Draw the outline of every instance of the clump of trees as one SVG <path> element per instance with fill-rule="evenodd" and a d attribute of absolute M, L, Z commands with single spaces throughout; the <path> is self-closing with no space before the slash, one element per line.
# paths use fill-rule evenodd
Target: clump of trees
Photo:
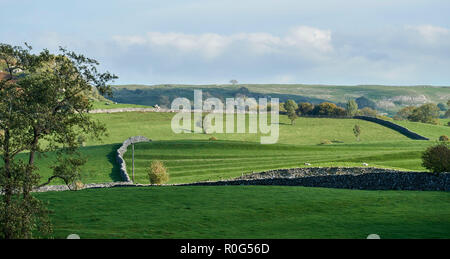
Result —
<path fill-rule="evenodd" d="M 407 120 L 415 122 L 419 122 L 433 124 L 438 124 L 439 111 L 440 111 L 436 104 L 431 103 L 427 103 L 418 107 L 412 106 L 408 106 L 403 108 L 399 111 L 397 113 L 395 117 L 394 115 L 394 119 L 399 120 Z"/>
<path fill-rule="evenodd" d="M 169 175 L 167 171 L 167 170 L 162 161 L 156 160 L 151 163 L 149 172 L 148 173 L 149 180 L 151 184 L 163 184 L 169 181 Z"/>
<path fill-rule="evenodd" d="M 442 142 L 434 146 L 429 147 L 422 155 L 422 165 L 433 173 L 450 172 L 450 153 L 449 144 L 446 142 Z"/>
<path fill-rule="evenodd" d="M 0 44 L 0 60 L 8 69 L 8 76 L 0 80 L 0 157 L 3 161 L 0 170 L 0 188 L 2 192 L 0 199 L 0 239 L 29 238 L 48 234 L 51 228 L 48 218 L 48 212 L 44 205 L 31 194 L 32 190 L 40 185 L 40 176 L 36 172 L 36 156 L 42 152 L 55 151 L 57 156 L 53 169 L 53 174 L 43 185 L 48 184 L 54 179 L 62 179 L 66 184 L 78 186 L 81 168 L 85 161 L 76 151 L 80 144 L 80 136 L 84 135 L 93 138 L 100 138 L 106 131 L 105 126 L 87 115 L 92 108 L 89 95 L 94 87 L 102 94 L 113 94 L 107 83 L 118 77 L 109 73 L 99 73 L 97 69 L 99 64 L 96 60 L 62 49 L 56 55 L 46 50 L 33 54 L 29 45 L 25 44 L 25 47 Z M 23 154 L 26 152 L 27 159 L 18 159 L 16 155 Z M 45 139 L 45 145 L 41 144 Z"/>
<path fill-rule="evenodd" d="M 297 104 L 292 100 L 287 100 L 286 102 L 280 105 L 280 112 L 286 113 L 293 123 L 297 116 L 318 116 L 341 117 L 349 116 L 351 117 L 356 115 L 371 116 L 375 117 L 377 115 L 377 111 L 369 107 L 365 107 L 361 109 L 358 109 L 359 106 L 355 100 L 349 100 L 344 108 L 330 102 L 325 102 L 315 105 L 311 103 L 305 102 L 301 102 Z"/>

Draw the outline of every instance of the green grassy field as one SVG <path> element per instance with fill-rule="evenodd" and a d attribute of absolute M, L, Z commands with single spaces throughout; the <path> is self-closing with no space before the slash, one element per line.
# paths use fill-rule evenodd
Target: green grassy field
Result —
<path fill-rule="evenodd" d="M 280 130 L 278 143 L 285 144 L 319 144 L 323 139 L 334 140 L 345 143 L 357 143 L 356 139 L 353 133 L 353 128 L 355 124 L 360 125 L 362 131 L 361 136 L 361 141 L 366 142 L 409 140 L 404 135 L 380 125 L 362 120 L 348 119 L 301 118 L 296 119 L 295 125 L 291 125 L 286 115 L 281 115 L 279 127 Z M 184 140 L 188 139 L 203 140 L 207 140 L 212 135 L 202 134 L 192 134 L 188 133 L 178 134 L 173 133 L 171 129 L 171 121 L 174 113 L 158 113 L 128 112 L 126 113 L 102 114 L 93 114 L 92 116 L 102 122 L 107 126 L 109 135 L 101 142 L 88 141 L 86 144 L 91 145 L 115 143 L 119 143 L 131 136 L 142 135 L 154 140 Z M 211 134 L 221 140 L 232 140 L 237 141 L 260 142 L 261 134 L 254 134 L 225 133 L 221 134 Z M 450 133 L 450 127 L 444 128 L 445 132 Z"/>
<path fill-rule="evenodd" d="M 126 108 L 153 108 L 150 106 L 134 104 L 118 103 L 116 103 L 112 102 L 108 100 L 109 101 L 97 101 L 93 102 L 93 109 L 107 109 Z"/>
<path fill-rule="evenodd" d="M 90 183 L 120 181 L 119 173 L 115 158 L 116 150 L 127 137 L 138 135 L 144 135 L 156 142 L 136 145 L 136 178 L 138 182 L 148 183 L 146 172 L 151 160 L 160 159 L 164 161 L 170 170 L 172 183 L 190 182 L 200 180 L 214 180 L 238 176 L 253 171 L 302 166 L 306 161 L 314 166 L 360 166 L 363 161 L 373 166 L 405 170 L 423 170 L 420 159 L 421 153 L 432 141 L 413 141 L 398 133 L 380 125 L 365 121 L 349 119 L 333 119 L 299 118 L 295 125 L 290 125 L 286 117 L 281 115 L 279 145 L 259 145 L 261 135 L 249 134 L 213 134 L 220 141 L 207 141 L 212 135 L 204 134 L 176 134 L 171 131 L 170 124 L 173 113 L 149 113 L 131 112 L 129 113 L 101 114 L 91 114 L 94 118 L 106 124 L 109 135 L 101 141 L 87 141 L 86 146 L 79 150 L 88 160 L 82 171 L 83 182 Z M 421 133 L 429 137 L 445 134 L 450 136 L 450 127 L 418 124 L 416 128 Z M 43 181 L 52 173 L 49 167 L 55 159 L 54 153 L 50 153 L 36 161 Z M 361 142 L 357 142 L 351 130 L 356 123 L 362 128 Z M 330 145 L 319 145 L 324 138 L 335 142 Z M 131 170 L 130 152 L 126 152 L 127 164 Z"/>
<path fill-rule="evenodd" d="M 449 238 L 450 193 L 445 192 L 387 191 L 368 191 L 278 186 L 175 186 L 165 187 L 97 189 L 68 192 L 35 193 L 37 197 L 47 202 L 52 211 L 51 218 L 54 229 L 54 238 L 64 238 L 73 232 L 84 238 L 366 238 L 368 234 L 377 233 L 383 238 Z M 133 113 L 97 114 L 90 115 L 106 124 L 110 134 L 101 141 L 89 141 L 79 151 L 89 159 L 82 171 L 83 183 L 120 181 L 118 167 L 115 160 L 116 150 L 124 139 L 136 135 L 144 135 L 155 141 L 136 144 L 136 182 L 148 184 L 147 169 L 153 159 L 163 160 L 170 173 L 170 183 L 185 183 L 206 180 L 215 180 L 239 176 L 244 173 L 280 168 L 302 167 L 306 161 L 314 166 L 360 166 L 363 161 L 371 166 L 408 170 L 422 170 L 420 155 L 433 141 L 413 141 L 396 132 L 376 124 L 360 120 L 300 118 L 295 125 L 290 125 L 284 115 L 280 120 L 280 143 L 272 145 L 259 145 L 259 135 L 245 134 L 214 134 L 219 140 L 209 141 L 210 134 L 173 134 L 170 128 L 172 113 Z M 417 124 L 405 126 L 414 127 L 419 133 L 429 137 L 450 133 L 450 127 Z M 54 153 L 48 153 L 47 157 L 38 159 L 39 172 L 44 178 L 50 175 L 48 168 L 54 161 Z M 362 142 L 357 142 L 352 132 L 354 124 L 360 124 L 362 131 Z M 324 139 L 333 140 L 334 144 L 324 145 L 318 144 Z M 130 172 L 130 151 L 124 155 Z"/>
<path fill-rule="evenodd" d="M 54 238 L 64 238 L 73 233 L 79 234 L 81 238 L 245 238 L 353 238 L 365 239 L 367 235 L 375 233 L 384 238 L 448 238 L 450 227 L 450 194 L 445 192 L 387 191 L 368 191 L 278 186 L 197 186 L 189 187 L 118 188 L 97 190 L 86 190 L 75 192 L 54 192 L 35 194 L 41 199 L 47 202 L 53 211 L 51 219 L 54 226 Z"/>
<path fill-rule="evenodd" d="M 170 183 L 182 183 L 211 180 L 227 179 L 239 176 L 245 173 L 257 172 L 272 169 L 303 167 L 306 162 L 310 163 L 314 166 L 361 166 L 365 162 L 374 167 L 384 167 L 405 170 L 424 170 L 421 165 L 421 153 L 430 143 L 426 141 L 415 143 L 414 141 L 349 144 L 317 145 L 261 145 L 257 143 L 230 141 L 157 141 L 150 143 L 140 143 L 135 145 L 135 180 L 139 183 L 149 183 L 147 174 L 151 160 L 162 160 L 170 172 Z M 126 152 L 125 157 L 129 173 L 131 171 L 131 152 Z"/>

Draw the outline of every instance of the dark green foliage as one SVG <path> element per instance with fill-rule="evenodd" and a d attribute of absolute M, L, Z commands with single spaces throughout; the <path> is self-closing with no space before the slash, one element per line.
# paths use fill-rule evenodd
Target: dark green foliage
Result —
<path fill-rule="evenodd" d="M 296 112 L 300 115 L 312 115 L 312 113 L 314 109 L 314 105 L 310 103 L 304 102 L 298 104 L 298 112 Z"/>
<path fill-rule="evenodd" d="M 440 143 L 440 144 L 430 147 L 424 152 L 422 156 L 423 166 L 429 170 L 434 173 L 446 172 L 450 172 L 450 151 L 448 143 Z"/>
<path fill-rule="evenodd" d="M 61 48 L 59 54 L 51 54 L 47 49 L 37 54 L 31 54 L 31 48 L 27 44 L 25 48 L 0 43 L 0 59 L 8 69 L 9 76 L 0 81 L 0 150 L 0 156 L 3 163 L 0 176 L 0 187 L 4 192 L 2 204 L 3 212 L 0 219 L 0 236 L 7 239 L 14 238 L 31 238 L 32 230 L 36 228 L 38 222 L 47 222 L 45 217 L 46 211 L 29 193 L 39 184 L 39 176 L 36 172 L 35 160 L 38 154 L 46 151 L 59 150 L 57 162 L 52 166 L 54 174 L 48 179 L 47 183 L 56 178 L 60 178 L 69 183 L 78 178 L 78 169 L 85 161 L 80 158 L 64 158 L 64 154 L 73 155 L 80 144 L 79 138 L 83 135 L 88 135 L 93 138 L 99 138 L 105 131 L 104 126 L 91 119 L 87 114 L 92 107 L 89 100 L 93 85 L 102 94 L 111 94 L 111 90 L 107 83 L 117 77 L 109 73 L 98 73 L 96 67 L 99 63 L 94 60 Z M 26 161 L 16 159 L 16 155 L 28 150 L 28 157 Z M 45 140 L 45 147 L 41 144 Z"/>
<path fill-rule="evenodd" d="M 416 108 L 412 110 L 411 114 L 408 116 L 408 120 L 416 122 L 428 123 L 433 124 L 439 124 L 437 123 L 437 119 L 439 116 L 439 109 L 436 104 L 430 103 L 428 103 Z"/>
<path fill-rule="evenodd" d="M 416 108 L 415 106 L 407 106 L 398 111 L 396 115 L 394 117 L 395 120 L 407 120 L 411 115 Z"/>
<path fill-rule="evenodd" d="M 324 102 L 320 104 L 315 106 L 313 111 L 312 112 L 313 115 L 324 116 L 346 116 L 347 113 L 346 110 L 341 107 L 338 107 L 336 104 L 328 102 Z"/>
<path fill-rule="evenodd" d="M 297 103 L 293 100 L 287 100 L 286 104 L 285 102 L 284 105 L 284 109 L 286 110 L 288 118 L 290 119 L 292 125 L 293 125 L 298 116 L 297 115 L 297 111 L 298 107 Z"/>

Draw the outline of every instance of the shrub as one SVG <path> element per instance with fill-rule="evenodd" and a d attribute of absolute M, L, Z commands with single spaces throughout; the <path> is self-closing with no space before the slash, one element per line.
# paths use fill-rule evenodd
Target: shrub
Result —
<path fill-rule="evenodd" d="M 443 135 L 439 137 L 439 141 L 446 142 L 450 141 L 449 140 L 449 137 L 445 135 Z"/>
<path fill-rule="evenodd" d="M 422 165 L 429 170 L 434 173 L 446 172 L 450 172 L 450 150 L 447 143 L 442 143 L 435 146 L 429 147 L 422 155 Z"/>
<path fill-rule="evenodd" d="M 369 107 L 365 107 L 363 108 L 359 110 L 358 109 L 357 115 L 361 116 L 376 117 L 377 115 L 377 111 Z"/>
<path fill-rule="evenodd" d="M 215 137 L 213 136 L 209 138 L 210 141 L 214 141 L 219 140 Z"/>
<path fill-rule="evenodd" d="M 169 179 L 169 175 L 162 161 L 156 160 L 152 162 L 150 166 L 150 170 L 148 174 L 149 178 L 151 184 L 162 184 L 166 183 Z"/>
<path fill-rule="evenodd" d="M 447 126 L 450 126 L 450 120 L 447 124 Z"/>
<path fill-rule="evenodd" d="M 332 144 L 332 141 L 331 141 L 327 139 L 325 139 L 321 140 L 321 143 L 319 144 L 324 145 Z"/>

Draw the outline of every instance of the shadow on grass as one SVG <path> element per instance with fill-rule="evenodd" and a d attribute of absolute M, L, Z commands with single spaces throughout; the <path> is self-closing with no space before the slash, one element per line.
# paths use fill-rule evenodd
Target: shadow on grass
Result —
<path fill-rule="evenodd" d="M 112 145 L 112 149 L 111 152 L 109 152 L 107 156 L 108 160 L 112 165 L 112 167 L 111 171 L 109 175 L 113 182 L 118 182 L 123 181 L 123 180 L 120 174 L 120 168 L 117 162 L 116 157 L 117 153 L 117 149 L 120 148 L 121 144 L 115 144 L 117 145 Z"/>

